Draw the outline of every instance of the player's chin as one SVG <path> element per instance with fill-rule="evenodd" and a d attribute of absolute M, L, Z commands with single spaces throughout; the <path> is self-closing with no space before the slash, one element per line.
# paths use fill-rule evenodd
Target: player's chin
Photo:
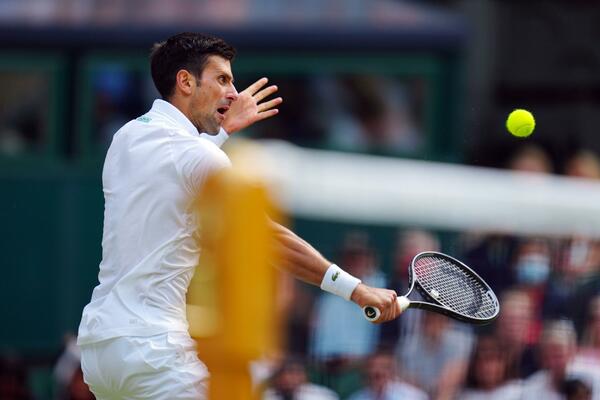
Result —
<path fill-rule="evenodd" d="M 221 125 L 225 119 L 225 112 L 216 111 L 215 114 L 215 118 L 218 124 Z"/>
<path fill-rule="evenodd" d="M 224 116 L 220 116 L 217 112 L 215 116 L 210 122 L 211 123 L 207 125 L 205 129 L 207 133 L 212 134 L 217 134 L 222 126 L 224 120 Z"/>
<path fill-rule="evenodd" d="M 225 114 L 223 113 L 216 112 L 213 121 L 213 127 L 216 128 L 217 131 L 222 127 L 225 120 Z"/>

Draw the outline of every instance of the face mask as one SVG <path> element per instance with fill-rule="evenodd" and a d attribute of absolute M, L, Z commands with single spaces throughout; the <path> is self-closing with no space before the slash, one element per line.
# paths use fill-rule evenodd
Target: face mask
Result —
<path fill-rule="evenodd" d="M 550 273 L 550 261 L 548 257 L 540 254 L 530 254 L 532 255 L 527 255 L 520 258 L 516 266 L 517 278 L 518 283 L 532 285 L 540 284 L 546 282 Z"/>

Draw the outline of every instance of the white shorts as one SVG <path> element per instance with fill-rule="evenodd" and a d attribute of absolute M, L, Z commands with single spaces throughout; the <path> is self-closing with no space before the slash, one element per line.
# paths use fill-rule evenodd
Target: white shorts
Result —
<path fill-rule="evenodd" d="M 98 400 L 111 400 L 115 399 L 132 400 L 142 399 L 165 400 L 205 400 L 208 381 L 208 372 L 206 366 L 197 357 L 195 342 L 187 333 L 170 332 L 148 337 L 120 337 L 92 344 L 81 346 L 81 363 L 85 381 Z"/>

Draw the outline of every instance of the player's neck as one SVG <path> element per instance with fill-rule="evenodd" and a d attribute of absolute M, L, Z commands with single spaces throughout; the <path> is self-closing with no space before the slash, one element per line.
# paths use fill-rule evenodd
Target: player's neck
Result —
<path fill-rule="evenodd" d="M 179 96 L 175 95 L 174 95 L 164 100 L 168 102 L 178 109 L 187 119 L 191 121 L 190 106 L 189 101 Z"/>

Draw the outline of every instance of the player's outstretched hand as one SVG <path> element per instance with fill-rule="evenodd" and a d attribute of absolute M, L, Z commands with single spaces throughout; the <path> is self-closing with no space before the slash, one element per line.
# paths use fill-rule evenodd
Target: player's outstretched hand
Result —
<path fill-rule="evenodd" d="M 232 103 L 230 109 L 226 112 L 222 127 L 230 134 L 232 134 L 249 126 L 259 121 L 272 117 L 278 113 L 278 108 L 273 108 L 282 103 L 283 99 L 279 97 L 263 102 L 263 100 L 277 91 L 278 87 L 275 85 L 264 87 L 268 82 L 268 78 L 261 78 L 244 90 L 238 94 L 238 98 Z"/>
<path fill-rule="evenodd" d="M 351 300 L 361 307 L 361 310 L 366 305 L 376 307 L 381 311 L 381 316 L 373 323 L 383 323 L 395 319 L 400 315 L 402 311 L 397 301 L 397 295 L 395 291 L 387 289 L 369 287 L 369 286 L 360 283 L 352 293 Z"/>

